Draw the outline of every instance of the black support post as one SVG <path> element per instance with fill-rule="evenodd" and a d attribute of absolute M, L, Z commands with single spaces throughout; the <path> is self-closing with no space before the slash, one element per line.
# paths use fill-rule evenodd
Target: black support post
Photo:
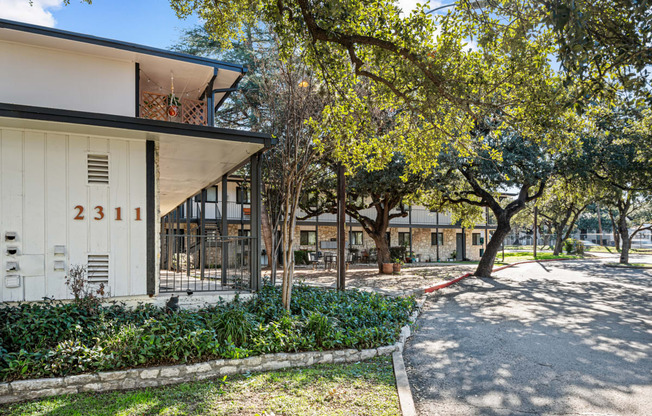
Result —
<path fill-rule="evenodd" d="M 222 286 L 227 286 L 228 255 L 228 244 L 226 240 L 228 236 L 228 217 L 227 213 L 228 207 L 228 186 L 227 175 L 223 175 L 221 183 L 222 210 L 221 215 L 221 235 L 222 245 L 221 249 L 222 253 L 221 268 L 221 282 Z"/>
<path fill-rule="evenodd" d="M 146 235 L 147 233 L 146 242 L 147 263 L 146 270 L 146 283 L 148 295 L 153 296 L 156 292 L 156 234 L 155 236 L 156 214 L 155 192 L 156 184 L 156 163 L 155 156 L 156 146 L 154 141 L 150 140 L 146 142 Z"/>
<path fill-rule="evenodd" d="M 206 247 L 206 237 L 205 222 L 206 200 L 207 192 L 205 188 L 201 190 L 200 199 L 200 231 L 200 275 L 202 282 L 205 277 L 205 269 L 206 257 L 205 253 Z"/>
<path fill-rule="evenodd" d="M 262 237 L 261 228 L 262 200 L 261 154 L 257 153 L 251 157 L 251 198 L 250 205 L 251 209 L 250 222 L 251 237 L 250 258 L 250 265 L 251 287 L 252 291 L 258 291 L 261 286 L 261 241 Z"/>

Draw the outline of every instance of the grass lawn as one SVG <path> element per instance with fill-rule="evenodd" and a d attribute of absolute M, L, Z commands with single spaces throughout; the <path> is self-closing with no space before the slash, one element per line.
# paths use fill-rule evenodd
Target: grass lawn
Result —
<path fill-rule="evenodd" d="M 202 381 L 158 388 L 97 394 L 88 393 L 49 398 L 31 402 L 0 406 L 0 415 L 14 416 L 23 415 L 73 416 L 182 415 L 258 415 L 262 416 L 339 415 L 400 415 L 391 359 L 391 355 L 353 364 L 332 364 L 300 369 L 232 376 L 223 383 L 219 380 Z"/>
<path fill-rule="evenodd" d="M 532 253 L 517 252 L 515 253 L 505 253 L 505 262 L 502 261 L 502 252 L 499 252 L 496 257 L 496 265 L 505 264 L 510 264 L 523 261 L 536 260 L 561 259 L 577 259 L 582 258 L 582 256 L 576 255 L 561 254 L 556 256 L 551 253 L 538 253 L 536 259 L 534 257 Z"/>
<path fill-rule="evenodd" d="M 652 264 L 648 263 L 630 263 L 626 264 L 616 263 L 607 263 L 608 266 L 613 267 L 623 267 L 621 268 L 633 267 L 652 268 Z"/>

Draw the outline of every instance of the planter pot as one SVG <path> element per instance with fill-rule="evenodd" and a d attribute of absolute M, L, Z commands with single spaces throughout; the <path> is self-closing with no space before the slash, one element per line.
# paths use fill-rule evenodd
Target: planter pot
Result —
<path fill-rule="evenodd" d="M 401 264 L 394 263 L 392 266 L 393 273 L 400 273 L 401 269 Z"/>
<path fill-rule="evenodd" d="M 383 275 L 384 274 L 391 274 L 393 271 L 393 264 L 391 263 L 383 263 L 382 268 Z"/>

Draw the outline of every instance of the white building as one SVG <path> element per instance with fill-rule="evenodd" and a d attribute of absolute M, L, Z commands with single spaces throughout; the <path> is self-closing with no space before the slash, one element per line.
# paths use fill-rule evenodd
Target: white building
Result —
<path fill-rule="evenodd" d="M 44 297 L 63 298 L 71 297 L 64 280 L 71 265 L 87 265 L 90 281 L 107 285 L 112 297 L 154 295 L 159 292 L 160 219 L 197 192 L 219 181 L 244 163 L 251 162 L 254 174 L 252 189 L 259 190 L 259 153 L 271 145 L 271 139 L 264 135 L 213 127 L 214 111 L 235 88 L 247 69 L 240 66 L 153 48 L 0 19 L 0 255 L 1 272 L 0 301 L 40 300 Z M 259 230 L 260 194 L 253 191 L 251 209 L 252 225 L 251 250 L 260 250 Z M 259 283 L 260 263 L 254 259 L 249 265 L 251 287 L 255 289 Z"/>

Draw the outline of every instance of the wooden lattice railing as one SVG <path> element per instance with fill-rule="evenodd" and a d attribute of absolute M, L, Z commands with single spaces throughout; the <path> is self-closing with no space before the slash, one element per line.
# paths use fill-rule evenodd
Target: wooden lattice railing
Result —
<path fill-rule="evenodd" d="M 188 124 L 201 125 L 207 125 L 207 107 L 205 101 L 188 99 L 179 99 L 180 115 L 175 117 L 171 117 L 168 112 L 168 95 L 164 94 L 149 92 L 143 92 L 141 96 L 140 111 L 140 117 L 148 119 L 166 121 L 175 121 Z"/>
<path fill-rule="evenodd" d="M 199 125 L 207 125 L 207 118 L 206 103 L 198 100 L 185 99 L 181 101 L 181 114 L 183 123 Z"/>

